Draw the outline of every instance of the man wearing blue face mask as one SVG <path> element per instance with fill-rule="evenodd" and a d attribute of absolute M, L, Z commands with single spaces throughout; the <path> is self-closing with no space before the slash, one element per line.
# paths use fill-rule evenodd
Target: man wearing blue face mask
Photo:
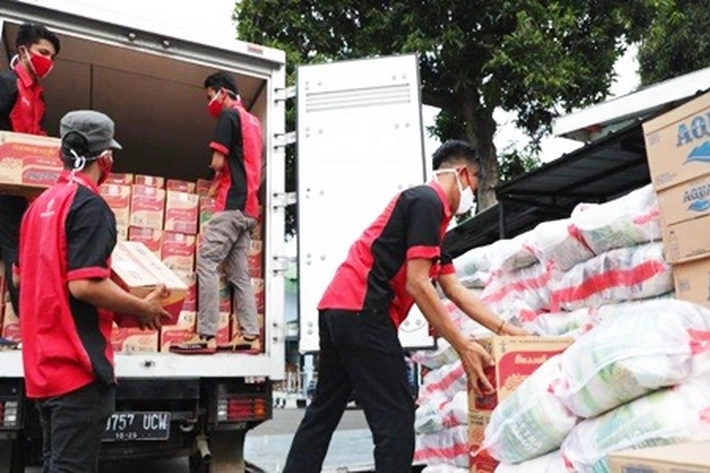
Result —
<path fill-rule="evenodd" d="M 451 259 L 440 246 L 453 214 L 467 213 L 472 205 L 480 171 L 476 150 L 469 143 L 453 140 L 443 144 L 433 156 L 436 180 L 403 191 L 392 200 L 384 211 L 351 247 L 346 260 L 339 268 L 319 304 L 319 323 L 320 345 L 318 379 L 314 397 L 294 438 L 283 473 L 320 473 L 332 434 L 338 424 L 353 388 L 364 411 L 374 438 L 376 471 L 380 473 L 410 473 L 414 449 L 414 403 L 408 387 L 403 349 L 397 336 L 397 329 L 415 303 L 435 330 L 449 342 L 459 355 L 472 390 L 478 394 L 494 390 L 482 372 L 493 361 L 481 345 L 465 337 L 455 328 L 432 283 L 436 279 L 447 297 L 471 318 L 498 334 L 523 335 L 525 331 L 505 323 L 483 305 L 456 277 Z"/>

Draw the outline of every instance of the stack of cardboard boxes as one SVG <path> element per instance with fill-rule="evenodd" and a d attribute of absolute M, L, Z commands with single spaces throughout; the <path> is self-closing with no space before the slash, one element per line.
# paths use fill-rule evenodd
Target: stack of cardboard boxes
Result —
<path fill-rule="evenodd" d="M 673 265 L 676 298 L 710 307 L 710 93 L 707 93 L 643 124 L 648 161 L 653 185 L 658 195 L 666 260 Z"/>
<path fill-rule="evenodd" d="M 57 179 L 62 170 L 62 164 L 58 157 L 60 141 L 55 138 L 21 134 L 9 132 L 0 132 L 0 192 L 4 194 L 19 195 L 30 197 L 38 194 L 45 188 L 51 186 Z M 20 334 L 19 321 L 15 314 L 10 303 L 6 298 L 6 281 L 4 281 L 4 268 L 0 261 L 0 287 L 2 291 L 0 299 L 0 336 L 13 341 L 20 341 Z"/>
<path fill-rule="evenodd" d="M 196 183 L 162 178 L 155 176 L 123 174 L 112 174 L 99 190 L 115 213 L 120 238 L 142 243 L 149 249 L 188 286 L 188 294 L 176 324 L 162 326 L 160 333 L 141 330 L 135 327 L 115 327 L 113 339 L 114 350 L 121 352 L 150 351 L 169 351 L 171 345 L 181 343 L 192 337 L 195 331 L 198 305 L 197 292 L 196 255 L 199 250 L 202 235 L 215 210 L 215 202 L 208 194 L 211 185 L 210 181 L 201 180 Z M 228 343 L 239 327 L 232 305 L 231 287 L 221 269 L 220 274 L 220 316 L 217 337 L 218 344 Z M 254 234 L 250 255 L 250 272 L 258 300 L 263 301 L 263 254 L 259 228 Z M 263 304 L 258 304 L 259 313 L 263 314 Z M 263 333 L 263 315 L 260 318 Z"/>
<path fill-rule="evenodd" d="M 553 338 L 529 336 L 525 337 L 519 337 L 497 336 L 479 341 L 491 355 L 495 362 L 494 366 L 486 368 L 486 376 L 495 389 L 494 393 L 477 398 L 473 393 L 469 391 L 469 435 L 470 469 L 471 473 L 493 473 L 498 465 L 497 461 L 491 457 L 484 451 L 479 451 L 484 439 L 484 432 L 490 420 L 491 413 L 499 403 L 512 394 L 517 387 L 538 368 L 549 359 L 562 352 L 573 343 L 573 339 L 567 338 Z"/>

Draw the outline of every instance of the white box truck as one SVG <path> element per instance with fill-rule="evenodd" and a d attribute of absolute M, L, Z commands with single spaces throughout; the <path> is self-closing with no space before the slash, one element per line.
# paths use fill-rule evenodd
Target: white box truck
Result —
<path fill-rule="evenodd" d="M 14 52 L 14 39 L 19 25 L 26 21 L 42 22 L 61 38 L 62 48 L 54 69 L 45 83 L 49 135 L 57 136 L 60 117 L 71 109 L 96 109 L 108 114 L 116 121 L 116 135 L 125 149 L 116 156 L 116 171 L 192 180 L 207 176 L 209 158 L 208 143 L 215 124 L 206 113 L 203 79 L 211 73 L 222 69 L 234 73 L 245 106 L 263 121 L 265 141 L 265 167 L 262 200 L 264 208 L 265 347 L 263 355 L 223 354 L 196 356 L 156 353 L 116 354 L 117 411 L 107 426 L 102 456 L 112 458 L 190 455 L 192 472 L 244 471 L 243 445 L 247 431 L 272 417 L 271 381 L 284 377 L 284 273 L 289 259 L 284 257 L 285 208 L 296 200 L 285 192 L 285 148 L 298 138 L 299 250 L 301 327 L 301 351 L 318 350 L 316 302 L 350 244 L 398 190 L 425 181 L 430 165 L 424 157 L 417 58 L 412 55 L 302 67 L 298 75 L 298 131 L 285 132 L 286 101 L 297 91 L 286 87 L 285 52 L 239 41 L 221 44 L 154 31 L 147 19 L 141 26 L 121 18 L 105 8 L 70 2 L 59 11 L 54 1 L 25 0 L 0 3 L 0 64 L 7 65 Z M 41 434 L 34 406 L 23 396 L 23 371 L 20 351 L 0 351 L 0 472 L 23 473 L 25 465 L 38 462 Z M 422 315 L 414 312 L 402 327 L 403 341 L 409 346 L 426 346 L 432 342 Z"/>

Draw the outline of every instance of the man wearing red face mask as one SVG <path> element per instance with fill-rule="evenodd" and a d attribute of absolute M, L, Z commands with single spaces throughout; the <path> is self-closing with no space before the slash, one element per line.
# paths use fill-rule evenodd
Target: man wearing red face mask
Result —
<path fill-rule="evenodd" d="M 212 153 L 211 167 L 215 173 L 215 196 L 217 203 L 217 211 L 207 226 L 197 260 L 199 303 L 197 335 L 186 343 L 173 347 L 173 351 L 183 353 L 212 353 L 218 348 L 256 353 L 261 352 L 260 331 L 257 316 L 256 303 L 249 273 L 247 260 L 252 231 L 259 217 L 258 189 L 261 181 L 263 143 L 261 125 L 257 117 L 246 111 L 242 104 L 233 78 L 225 72 L 218 72 L 207 77 L 204 84 L 207 96 L 209 113 L 218 121 L 210 146 Z M 215 337 L 218 326 L 219 306 L 218 267 L 224 263 L 226 276 L 233 290 L 235 310 L 239 315 L 239 329 L 233 340 L 223 347 L 216 347 Z"/>
<path fill-rule="evenodd" d="M 110 340 L 114 312 L 135 314 L 141 327 L 158 328 L 162 317 L 169 317 L 159 303 L 164 287 L 157 289 L 142 299 L 123 290 L 110 279 L 110 260 L 117 238 L 115 217 L 97 189 L 108 175 L 113 163 L 113 150 L 121 148 L 114 138 L 114 122 L 104 114 L 89 110 L 67 112 L 60 122 L 61 154 L 65 170 L 56 183 L 33 201 L 22 220 L 18 272 L 21 284 L 20 308 L 23 314 L 20 320 L 26 397 L 36 400 L 42 428 L 44 472 L 97 473 L 100 444 L 107 419 L 115 408 L 115 381 L 112 346 Z"/>
<path fill-rule="evenodd" d="M 56 35 L 40 24 L 23 24 L 19 30 L 15 45 L 16 55 L 12 58 L 9 70 L 0 73 L 0 130 L 37 135 L 46 135 L 43 123 L 45 112 L 45 106 L 42 87 L 40 83 L 52 69 L 53 59 L 60 51 L 60 42 Z M 27 201 L 25 197 L 0 195 L 0 259 L 4 260 L 6 275 L 13 308 L 19 315 L 19 299 L 18 290 L 11 278 L 11 268 L 17 259 L 18 235 L 21 218 L 27 207 Z"/>

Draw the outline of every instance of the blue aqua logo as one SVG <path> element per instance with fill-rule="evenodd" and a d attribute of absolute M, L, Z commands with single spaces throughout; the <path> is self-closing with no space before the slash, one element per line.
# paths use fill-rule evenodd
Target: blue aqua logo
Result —
<path fill-rule="evenodd" d="M 704 142 L 693 148 L 686 158 L 686 163 L 691 162 L 705 162 L 710 163 L 710 133 L 710 113 L 696 116 L 688 122 L 682 123 L 678 125 L 677 134 L 677 147 L 685 146 L 694 142 L 694 141 L 704 139 Z"/>
<path fill-rule="evenodd" d="M 710 210 L 710 184 L 704 184 L 685 191 L 683 197 L 683 203 L 688 205 L 688 210 L 694 212 L 705 212 Z"/>

